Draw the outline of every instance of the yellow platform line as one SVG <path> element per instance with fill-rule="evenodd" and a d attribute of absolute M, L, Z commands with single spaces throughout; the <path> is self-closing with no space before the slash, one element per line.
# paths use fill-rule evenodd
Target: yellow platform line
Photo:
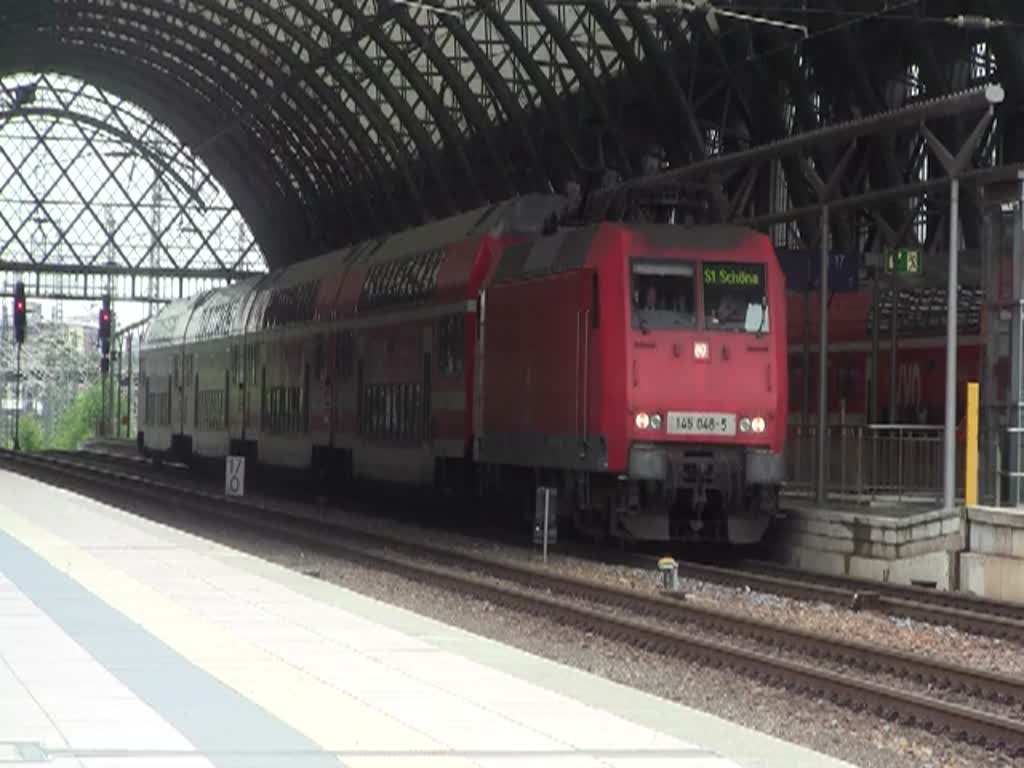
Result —
<path fill-rule="evenodd" d="M 0 527 L 59 570 L 136 623 L 197 666 L 281 720 L 329 752 L 363 752 L 363 755 L 342 756 L 346 766 L 380 766 L 385 760 L 372 752 L 406 753 L 414 766 L 474 766 L 474 761 L 435 754 L 448 748 L 417 730 L 335 688 L 187 609 L 140 581 L 112 567 L 76 545 L 39 526 L 0 503 Z M 417 751 L 436 752 L 430 757 L 415 758 Z M 407 762 L 401 758 L 390 758 L 389 763 Z"/>

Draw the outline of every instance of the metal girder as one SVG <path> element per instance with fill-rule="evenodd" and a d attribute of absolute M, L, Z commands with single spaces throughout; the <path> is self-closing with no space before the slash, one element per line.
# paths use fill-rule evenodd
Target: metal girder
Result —
<path fill-rule="evenodd" d="M 272 263 L 283 261 L 284 244 L 277 241 L 278 233 L 271 225 L 275 202 L 270 195 L 259 193 L 259 181 L 253 175 L 253 166 L 264 166 L 261 154 L 244 148 L 245 136 L 223 147 L 218 152 L 200 155 L 217 177 L 250 225 L 265 253 L 273 254 L 267 259 Z M 180 93 L 175 101 L 178 109 L 169 109 L 168 104 L 154 95 L 178 90 L 180 86 L 174 80 L 164 80 L 159 89 L 139 70 L 113 78 L 109 75 L 110 64 L 90 64 L 79 56 L 74 64 L 55 68 L 86 79 L 101 88 L 136 104 L 162 119 L 186 144 L 203 130 L 203 111 L 192 107 L 192 94 Z M 88 58 L 102 58 L 102 54 L 91 52 Z"/>
<path fill-rule="evenodd" d="M 385 52 L 410 84 L 433 117 L 447 146 L 453 154 L 458 165 L 458 172 L 463 175 L 463 183 L 460 188 L 465 189 L 467 194 L 457 201 L 459 206 L 471 208 L 483 202 L 475 174 L 466 154 L 462 135 L 441 102 L 439 95 L 430 88 L 425 79 L 406 54 L 398 48 L 388 35 L 377 24 L 368 24 L 369 20 L 352 0 L 335 0 L 354 19 L 359 19 L 359 26 L 368 26 L 368 34 Z M 397 95 L 397 91 L 389 80 L 383 83 L 389 93 Z M 399 99 L 404 108 L 411 114 L 405 99 Z M 427 138 L 423 146 L 430 144 Z M 416 119 L 411 116 L 410 124 Z M 425 138 L 425 133 L 419 128 Z"/>
<path fill-rule="evenodd" d="M 2 284 L 31 275 L 34 297 L 83 298 L 103 287 L 95 278 L 103 277 L 109 292 L 112 280 L 121 287 L 118 296 L 139 298 L 135 280 L 164 280 L 171 276 L 209 287 L 250 275 L 263 264 L 249 230 L 221 186 L 212 180 L 211 172 L 181 144 L 181 134 L 189 132 L 180 115 L 176 126 L 165 126 L 124 98 L 131 89 L 130 80 L 120 80 L 121 98 L 63 75 L 33 76 L 30 100 L 21 99 L 26 78 L 5 76 L 0 83 L 0 238 L 5 257 L 0 267 Z M 136 161 L 146 170 L 135 173 Z"/>
<path fill-rule="evenodd" d="M 302 216 L 311 220 L 307 230 L 315 230 L 315 222 L 334 222 L 337 218 L 331 211 L 323 210 L 318 217 L 315 211 L 309 211 L 310 203 L 331 199 L 328 195 L 323 195 L 306 180 L 316 177 L 329 181 L 344 173 L 344 168 L 338 162 L 318 169 L 319 159 L 307 149 L 300 154 L 301 158 L 292 159 L 294 152 L 285 153 L 284 159 L 290 168 L 287 179 L 282 180 L 281 187 L 290 196 L 291 180 L 297 180 L 301 187 L 307 187 L 303 198 L 308 202 L 292 206 L 296 211 L 291 221 L 301 221 Z M 231 71 L 240 82 L 250 82 L 250 93 L 259 89 L 260 84 L 242 65 L 241 60 L 214 47 L 208 54 L 215 57 L 223 69 Z M 191 17 L 181 16 L 179 20 L 183 24 L 194 24 L 212 35 L 223 34 L 220 30 L 231 28 L 227 24 L 219 26 L 205 19 L 195 20 Z M 256 37 L 283 57 L 289 55 L 289 51 L 258 27 L 250 24 L 249 29 Z M 293 144 L 278 131 L 282 124 L 267 123 L 261 128 L 265 135 L 276 135 L 282 145 Z M 252 109 L 254 102 L 250 101 L 238 90 L 234 90 L 239 105 L 235 109 L 242 112 Z M 248 23 L 236 12 L 224 11 L 228 21 L 244 26 Z M 303 105 L 305 112 L 315 116 L 321 114 L 313 103 L 307 100 Z M 325 151 L 333 144 L 325 138 L 317 143 L 320 151 Z M 267 78 L 276 76 L 276 70 L 262 64 Z M 128 11 L 129 17 L 140 23 L 147 18 Z M 363 216 L 369 216 L 371 221 L 376 217 L 372 209 L 364 208 Z M 196 0 L 205 3 L 212 13 L 217 8 L 205 0 Z M 298 138 L 297 145 L 301 146 L 311 143 Z M 300 235 L 290 239 L 301 243 L 304 238 Z M 182 48 L 181 62 L 186 61 L 184 54 L 188 49 Z M 156 40 L 151 40 L 157 50 L 161 49 Z M 222 85 L 218 82 L 213 82 L 214 89 Z M 316 124 L 312 120 L 299 125 Z M 373 178 L 374 174 L 368 171 L 367 176 Z M 349 222 L 354 221 L 350 211 Z M 321 133 L 327 133 L 322 126 Z"/>
<path fill-rule="evenodd" d="M 158 156 L 148 147 L 142 144 L 133 136 L 115 127 L 104 123 L 90 116 L 72 111 L 64 111 L 43 107 L 17 107 L 4 111 L 0 111 L 0 124 L 12 120 L 43 116 L 89 125 L 116 138 L 127 145 L 133 146 L 137 151 L 153 164 L 162 168 L 163 172 L 169 174 L 186 194 L 194 200 L 200 200 L 197 193 L 189 187 L 189 183 L 184 179 L 167 163 L 166 159 Z"/>
<path fill-rule="evenodd" d="M 512 54 L 529 75 L 532 83 L 542 99 L 545 119 L 553 124 L 565 152 L 556 151 L 545 155 L 553 167 L 554 178 L 564 179 L 583 167 L 578 151 L 579 145 L 578 138 L 569 125 L 564 101 L 560 99 L 526 47 L 500 12 L 490 0 L 473 0 L 474 3 L 495 27 Z"/>
<path fill-rule="evenodd" d="M 110 41 L 110 47 L 113 51 L 130 57 L 139 62 L 148 62 L 154 71 L 163 75 L 164 79 L 170 76 L 183 81 L 188 89 L 197 94 L 202 94 L 206 102 L 212 105 L 217 103 L 217 85 L 215 81 L 203 80 L 201 71 L 182 58 L 170 63 L 178 64 L 171 70 L 164 69 L 168 63 L 167 58 L 153 53 L 155 40 L 148 45 L 138 42 L 117 39 Z M 291 176 L 299 172 L 300 168 L 291 157 L 284 156 L 291 168 L 289 177 L 281 177 L 279 169 L 274 181 L 281 193 L 283 199 L 290 202 L 289 207 L 301 216 L 301 206 L 295 190 L 290 183 Z M 261 155 L 266 156 L 265 151 Z"/>
<path fill-rule="evenodd" d="M 679 73 L 665 48 L 656 38 L 646 16 L 636 7 L 626 7 L 622 10 L 630 21 L 646 54 L 646 58 L 663 93 L 671 104 L 677 120 L 682 126 L 684 139 L 681 146 L 687 149 L 686 156 L 680 156 L 678 142 L 671 142 L 669 146 L 675 164 L 704 160 L 707 156 L 703 132 L 698 122 L 692 105 L 689 101 L 679 78 Z M 663 15 L 659 15 L 658 21 L 679 53 L 688 49 L 689 45 L 679 32 L 679 16 L 673 15 L 668 23 Z"/>
<path fill-rule="evenodd" d="M 158 277 L 187 278 L 236 281 L 267 274 L 263 272 L 242 270 L 206 268 L 192 268 L 185 270 L 175 267 L 149 267 L 61 264 L 46 263 L 32 266 L 33 273 L 44 275 L 50 274 L 77 275 L 118 275 L 133 276 L 137 278 Z M 26 269 L 24 263 L 0 259 L 0 271 L 17 271 Z M 1 290 L 0 295 L 6 295 Z"/>
<path fill-rule="evenodd" d="M 420 187 L 410 175 L 408 167 L 412 160 L 394 130 L 388 123 L 379 106 L 367 97 L 365 91 L 353 78 L 352 74 L 339 65 L 337 56 L 342 53 L 350 54 L 357 49 L 358 42 L 369 34 L 369 28 L 381 20 L 392 17 L 393 12 L 384 12 L 344 35 L 334 34 L 327 50 L 318 52 L 314 60 L 293 66 L 287 79 L 272 91 L 254 111 L 257 115 L 266 109 L 266 105 L 305 82 L 323 92 L 321 79 L 315 70 L 322 67 L 338 82 L 372 125 L 401 172 L 413 209 L 421 218 L 427 214 Z M 347 126 L 350 138 L 358 143 L 363 154 L 376 159 L 376 168 L 370 174 L 381 180 L 381 189 L 392 210 L 392 224 L 403 221 L 402 207 L 386 184 L 387 163 L 380 147 L 371 142 L 350 109 L 331 93 L 325 102 L 332 106 L 335 118 Z M 306 3 L 298 3 L 307 15 L 316 19 L 323 28 L 333 29 L 332 23 L 318 10 Z M 222 126 L 202 140 L 203 145 L 219 139 L 227 131 Z M 310 37 L 300 32 L 296 24 L 295 34 L 303 37 L 306 50 L 312 52 L 317 48 Z M 280 24 L 287 24 L 279 13 L 274 13 Z M 269 7 L 269 3 L 263 3 L 264 10 Z"/>
<path fill-rule="evenodd" d="M 842 70 L 848 79 L 853 81 L 852 93 L 856 94 L 856 102 L 864 112 L 881 112 L 887 106 L 882 94 L 884 83 L 873 77 L 868 58 L 861 55 L 855 29 L 845 26 L 840 29 L 837 42 L 842 54 L 837 58 L 834 52 L 822 46 L 812 49 L 810 57 L 816 67 L 823 70 L 833 66 L 839 61 L 845 65 Z M 883 152 L 872 167 L 873 183 L 878 187 L 890 187 L 898 185 L 903 181 L 899 173 L 900 168 L 893 146 L 888 142 L 882 142 Z M 895 207 L 884 214 L 891 224 L 897 220 L 901 212 Z M 832 10 L 840 10 L 836 0 L 826 0 L 826 7 Z"/>
<path fill-rule="evenodd" d="M 797 155 L 823 143 L 845 142 L 864 135 L 882 136 L 917 126 L 924 120 L 941 118 L 987 107 L 989 103 L 986 86 L 979 86 L 955 93 L 921 101 L 896 110 L 883 112 L 863 118 L 824 127 L 817 130 L 785 138 L 762 146 L 693 164 L 684 168 L 671 170 L 657 176 L 626 181 L 623 188 L 634 188 L 651 184 L 697 178 L 713 171 L 724 172 L 744 167 L 754 162 L 792 155 Z"/>
<path fill-rule="evenodd" d="M 336 33 L 328 50 L 318 55 L 316 70 L 320 65 L 337 81 L 372 126 L 379 139 L 383 141 L 401 176 L 414 214 L 421 218 L 427 215 L 422 190 L 410 173 L 409 166 L 412 160 L 394 129 L 388 122 L 379 105 L 373 102 L 351 73 L 339 64 L 337 56 L 343 52 L 349 54 L 357 50 L 358 43 L 369 33 L 369 25 L 394 14 L 382 14 L 344 35 Z M 382 191 L 392 210 L 392 224 L 412 221 L 404 215 L 397 190 L 390 188 L 386 180 L 390 170 L 382 149 L 369 139 L 357 118 L 346 105 L 336 98 L 330 101 L 335 117 L 350 127 L 349 136 L 358 143 L 362 152 L 376 160 L 373 172 L 379 180 Z M 301 3 L 307 13 L 327 29 L 331 27 L 329 20 L 307 3 Z M 319 83 L 320 78 L 306 66 L 303 77 L 296 77 L 293 70 L 292 79 L 296 82 L 306 82 L 306 77 L 310 76 Z M 313 50 L 313 40 L 304 34 L 307 50 Z"/>
<path fill-rule="evenodd" d="M 467 84 L 437 45 L 432 37 L 428 37 L 406 11 L 397 15 L 397 22 L 419 48 L 423 50 L 456 96 L 461 108 L 472 125 L 477 136 L 482 136 L 493 170 L 501 182 L 501 197 L 511 196 L 515 191 L 508 174 L 508 170 L 494 143 L 487 116 L 478 100 L 470 91 Z M 443 116 L 443 124 L 459 135 L 450 116 L 418 75 L 417 80 L 426 93 L 430 94 L 433 105 Z M 486 198 L 478 187 L 475 191 L 478 203 L 482 203 Z M 475 178 L 474 168 L 469 168 L 470 178 Z M 409 60 L 409 66 L 414 73 L 416 69 Z"/>
<path fill-rule="evenodd" d="M 80 25 L 69 19 L 71 29 L 89 31 L 95 40 L 123 46 L 129 40 L 148 43 L 149 52 L 144 45 L 134 49 L 138 55 L 157 61 L 166 58 L 173 59 L 174 69 L 192 68 L 198 76 L 203 77 L 202 69 L 191 61 L 196 52 L 183 37 L 176 34 L 177 27 L 165 28 L 159 16 L 148 15 L 122 5 L 113 18 L 95 12 L 89 13 L 91 5 L 87 0 L 79 0 L 71 7 L 76 13 L 85 15 Z M 232 38 L 226 36 L 227 25 L 218 25 L 203 16 L 179 14 L 176 6 L 168 3 L 160 9 L 163 14 L 178 18 L 182 25 L 193 25 L 216 39 L 224 40 L 227 51 L 218 46 L 207 46 L 202 52 L 203 56 L 214 60 L 220 71 L 230 74 L 229 79 L 205 76 L 216 92 L 230 92 L 240 110 L 252 109 L 252 95 L 233 87 L 235 83 L 249 83 L 252 90 L 258 86 L 259 80 L 243 66 L 243 61 L 230 54 Z M 282 131 L 292 130 L 312 141 L 315 137 L 305 125 L 294 125 L 266 123 L 263 128 L 269 136 L 273 136 L 285 146 L 289 143 Z M 285 156 L 288 162 L 290 178 L 301 180 L 307 173 L 290 154 Z M 239 15 L 225 9 L 220 12 L 227 20 L 246 28 L 246 24 Z M 261 59 L 256 59 L 256 65 L 262 69 L 268 78 L 276 76 L 274 68 Z M 191 0 L 202 5 L 212 14 L 217 13 L 219 5 L 210 0 Z M 250 27 L 246 31 L 261 38 L 262 30 Z M 302 146 L 301 138 L 295 144 Z M 311 159 L 306 151 L 306 160 Z"/>
<path fill-rule="evenodd" d="M 778 162 L 787 157 L 797 159 L 814 200 L 813 206 L 798 209 L 768 220 L 769 224 L 786 221 L 804 221 L 821 212 L 822 205 L 832 207 L 835 200 L 856 195 L 856 190 L 846 188 L 839 194 L 841 184 L 854 157 L 865 158 L 858 154 L 858 140 L 908 132 L 929 137 L 926 121 L 984 110 L 991 111 L 992 105 L 1003 102 L 1003 90 L 997 86 L 990 85 L 964 91 L 958 94 L 921 102 L 901 109 L 835 125 L 740 152 L 709 159 L 687 167 L 629 181 L 618 188 L 596 193 L 588 203 L 589 216 L 598 216 L 604 211 L 628 209 L 636 196 L 646 189 L 650 200 L 664 198 L 665 193 L 687 183 L 699 182 L 714 194 L 713 186 L 721 180 L 741 176 L 731 202 L 723 195 L 723 203 L 734 219 L 739 209 L 736 201 L 758 166 Z M 824 172 L 808 160 L 808 149 L 826 145 L 843 146 L 843 154 L 833 167 Z M 969 143 L 972 149 L 990 121 L 986 120 L 976 126 Z M 957 162 L 961 167 L 972 159 L 957 155 Z M 942 160 L 944 148 L 933 149 Z M 817 242 L 824 242 L 819 224 Z M 877 156 L 878 148 L 876 142 L 867 145 L 873 146 Z M 882 197 L 879 201 L 894 199 Z"/>
<path fill-rule="evenodd" d="M 302 88 L 287 88 L 284 94 L 292 98 L 311 119 L 310 124 L 316 126 L 320 139 L 312 155 L 325 154 L 328 160 L 328 165 L 319 167 L 314 162 L 312 170 L 318 175 L 326 176 L 329 185 L 334 176 L 353 171 L 351 167 L 346 169 L 341 160 L 364 167 L 363 181 L 371 183 L 380 176 L 383 166 L 369 164 L 379 157 L 365 140 L 365 135 L 337 95 L 325 87 L 322 78 L 315 77 L 298 79 L 309 86 L 320 101 L 311 100 Z M 302 71 L 307 65 L 290 47 L 269 34 L 263 26 L 249 21 L 238 11 L 223 11 L 237 24 L 244 23 L 255 38 L 274 51 L 281 61 L 287 62 L 289 72 Z M 297 25 L 289 25 L 287 19 L 271 3 L 263 2 L 257 5 L 260 13 L 275 20 L 283 28 L 290 28 L 292 36 L 301 42 L 307 52 L 315 50 L 317 44 Z M 322 104 L 330 105 L 332 113 L 344 129 L 349 141 L 360 143 L 361 157 L 346 150 L 340 156 L 337 151 L 345 145 L 336 141 L 326 113 L 317 108 Z M 360 197 L 362 211 L 377 228 L 381 226 L 378 213 Z M 388 188 L 381 187 L 382 195 L 394 213 L 397 207 Z M 266 111 L 269 99 L 263 99 L 258 106 L 252 107 L 243 116 Z M 321 222 L 332 223 L 336 220 L 329 210 L 322 210 Z M 267 78 L 274 82 L 280 79 L 280 72 L 271 69 Z M 260 82 L 253 88 L 257 94 L 265 90 Z M 335 194 L 341 197 L 346 190 L 336 187 Z M 352 203 L 345 198 L 346 207 L 350 207 Z M 256 8 L 257 4 L 252 2 L 250 8 Z"/>
<path fill-rule="evenodd" d="M 553 39 L 574 71 L 586 95 L 596 112 L 602 128 L 612 135 L 614 143 L 614 153 L 623 172 L 628 172 L 630 166 L 629 157 L 623 142 L 621 128 L 613 118 L 606 102 L 605 96 L 591 70 L 567 33 L 544 0 L 526 0 L 526 3 L 541 22 L 547 32 Z"/>
<path fill-rule="evenodd" d="M 738 6 L 756 16 L 808 26 L 807 40 L 772 27 L 718 15 L 710 26 L 704 13 L 663 6 L 645 14 L 636 5 L 572 0 L 479 0 L 434 10 L 387 0 L 8 0 L 0 10 L 0 70 L 62 67 L 109 83 L 131 79 L 134 93 L 152 92 L 147 109 L 189 135 L 210 167 L 220 169 L 249 216 L 272 263 L 284 264 L 354 239 L 396 230 L 500 196 L 556 187 L 580 170 L 587 170 L 585 120 L 597 121 L 607 133 L 609 161 L 630 175 L 648 140 L 657 139 L 674 165 L 706 162 L 709 154 L 784 138 L 789 131 L 816 127 L 818 104 L 830 121 L 901 105 L 912 95 L 893 86 L 914 62 L 930 96 L 955 85 L 950 71 L 965 72 L 964 54 L 981 40 L 992 46 L 1012 103 L 1024 99 L 1024 65 L 1019 27 L 974 28 L 972 19 L 986 15 L 1020 24 L 1024 8 L 994 0 L 946 0 L 909 11 L 879 0 L 852 10 L 838 0 L 750 0 Z M 764 207 L 775 176 L 757 159 L 758 169 L 717 169 L 705 189 L 720 219 Z M 884 138 L 864 154 L 869 172 L 854 163 L 840 182 L 844 189 L 891 186 L 917 170 L 914 148 Z M 798 208 L 814 197 L 795 154 L 782 154 L 787 193 Z M 1009 156 L 1024 156 L 1016 109 L 1002 111 L 998 125 Z M 813 169 L 827 177 L 838 161 L 830 145 L 808 146 Z M 828 220 L 840 243 L 858 237 L 857 224 L 839 210 Z M 957 50 L 945 45 L 940 17 L 967 17 L 967 27 L 950 33 Z M 815 239 L 818 215 L 800 223 L 804 239 Z M 894 203 L 885 214 L 892 224 L 903 219 L 904 209 Z M 790 108 L 796 109 L 796 127 L 787 123 Z"/>
<path fill-rule="evenodd" d="M 525 113 L 491 61 L 472 37 L 461 19 L 456 20 L 450 14 L 443 14 L 440 21 L 451 33 L 475 66 L 479 75 L 485 83 L 502 110 L 507 120 L 510 121 L 528 158 L 528 176 L 537 180 L 537 187 L 517 189 L 523 192 L 533 188 L 542 188 L 550 180 L 543 166 L 536 143 L 530 133 Z"/>

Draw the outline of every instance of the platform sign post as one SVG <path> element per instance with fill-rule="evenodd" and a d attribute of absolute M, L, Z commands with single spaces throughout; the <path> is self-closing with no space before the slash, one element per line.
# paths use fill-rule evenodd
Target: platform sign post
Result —
<path fill-rule="evenodd" d="M 225 464 L 225 495 L 230 496 L 244 496 L 245 472 L 245 457 L 241 456 L 227 456 Z"/>
<path fill-rule="evenodd" d="M 548 553 L 548 547 L 557 541 L 557 522 L 558 518 L 557 503 L 557 489 L 549 487 L 540 487 L 536 489 L 535 506 L 535 514 L 533 540 L 535 544 L 542 544 L 543 561 L 547 563 Z"/>

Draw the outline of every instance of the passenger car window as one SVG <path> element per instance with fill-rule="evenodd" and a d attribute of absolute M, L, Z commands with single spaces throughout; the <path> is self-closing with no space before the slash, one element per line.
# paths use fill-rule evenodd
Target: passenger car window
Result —
<path fill-rule="evenodd" d="M 655 328 L 693 328 L 696 323 L 695 267 L 692 263 L 653 261 L 634 261 L 632 265 L 631 293 L 632 325 L 642 329 Z"/>
<path fill-rule="evenodd" d="M 710 330 L 725 330 L 752 333 L 766 333 L 770 330 L 765 268 L 763 264 L 739 263 L 717 263 L 705 262 L 702 267 L 702 275 L 705 327 Z"/>

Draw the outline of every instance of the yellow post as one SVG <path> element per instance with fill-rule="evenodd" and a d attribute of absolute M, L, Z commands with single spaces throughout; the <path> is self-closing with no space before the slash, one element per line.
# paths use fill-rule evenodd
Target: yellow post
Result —
<path fill-rule="evenodd" d="M 979 382 L 967 382 L 966 417 L 965 468 L 965 506 L 973 506 L 977 504 L 978 486 L 978 423 L 979 401 Z"/>

